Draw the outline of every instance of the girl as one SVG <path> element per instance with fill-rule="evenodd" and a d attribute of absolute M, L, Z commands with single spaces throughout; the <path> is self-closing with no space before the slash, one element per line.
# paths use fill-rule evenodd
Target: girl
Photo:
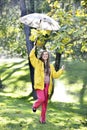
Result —
<path fill-rule="evenodd" d="M 42 52 L 42 53 L 39 59 L 35 56 L 35 45 L 34 47 L 31 51 L 30 54 L 29 58 L 30 56 L 30 61 L 32 65 L 34 68 L 34 87 L 36 91 L 37 95 L 37 99 L 33 105 L 32 109 L 34 113 L 35 111 L 36 113 L 37 108 L 41 106 L 42 107 L 41 110 L 40 122 L 41 123 L 43 124 L 46 123 L 46 114 L 48 101 L 48 97 L 49 97 L 52 91 L 52 80 L 53 78 L 57 78 L 61 76 L 60 75 L 63 73 L 64 67 L 63 65 L 60 70 L 56 72 L 54 68 L 54 66 L 49 63 L 49 55 L 47 51 L 46 50 Z"/>

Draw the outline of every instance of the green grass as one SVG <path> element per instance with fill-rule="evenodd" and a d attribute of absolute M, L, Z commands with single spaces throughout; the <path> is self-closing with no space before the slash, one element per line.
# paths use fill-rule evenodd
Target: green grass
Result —
<path fill-rule="evenodd" d="M 49 102 L 47 116 L 47 124 L 44 125 L 39 123 L 40 108 L 36 113 L 33 113 L 31 109 L 32 105 L 32 102 L 24 99 L 20 99 L 2 96 L 0 98 L 0 129 L 3 130 L 41 130 L 39 129 L 45 130 L 43 129 L 50 130 L 61 130 L 59 129 L 66 130 L 86 130 L 87 126 L 87 106 L 81 107 L 80 105 L 76 104 L 65 103 L 57 102 Z"/>
<path fill-rule="evenodd" d="M 87 63 L 83 63 L 75 61 L 65 62 L 66 66 L 66 70 L 64 74 L 60 79 L 65 85 L 68 91 L 67 91 L 73 98 L 78 99 L 76 103 L 55 102 L 49 101 L 47 115 L 47 123 L 44 125 L 39 123 L 40 109 L 41 108 L 38 109 L 36 113 L 33 113 L 31 108 L 34 101 L 32 97 L 28 98 L 21 98 L 24 96 L 28 96 L 31 91 L 31 86 L 29 74 L 29 69 L 26 61 L 20 61 L 22 62 L 2 63 L 0 65 L 0 71 L 2 82 L 4 86 L 4 88 L 0 90 L 0 130 L 87 130 L 87 105 L 86 101 L 87 101 L 86 89 L 87 83 L 86 78 L 87 80 Z"/>
<path fill-rule="evenodd" d="M 66 61 L 65 64 L 66 67 L 66 71 L 62 79 L 62 81 L 65 85 L 68 92 L 73 98 L 74 96 L 74 99 L 82 104 L 87 102 L 87 93 L 86 95 L 87 91 L 87 62 L 81 62 L 77 60 L 75 61 Z"/>
<path fill-rule="evenodd" d="M 4 90 L 5 92 L 9 92 L 12 93 L 13 96 L 13 93 L 19 93 L 19 94 L 18 96 L 25 93 L 26 95 L 26 91 L 30 88 L 28 87 L 31 86 L 30 78 L 29 74 L 29 70 L 28 63 L 26 61 L 22 61 L 20 62 L 16 62 L 8 63 L 10 62 L 6 63 L 3 62 L 0 67 L 0 74 L 3 84 L 5 88 Z"/>

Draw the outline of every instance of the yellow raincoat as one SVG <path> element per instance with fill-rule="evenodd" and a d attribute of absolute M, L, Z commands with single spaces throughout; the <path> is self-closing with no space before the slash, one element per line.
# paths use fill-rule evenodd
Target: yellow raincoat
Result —
<path fill-rule="evenodd" d="M 43 90 L 44 88 L 44 63 L 35 56 L 35 49 L 33 48 L 30 53 L 29 58 L 30 56 L 30 61 L 35 70 L 34 71 L 34 88 L 37 89 Z M 61 68 L 60 70 L 56 72 L 54 67 L 51 63 L 50 66 L 50 72 L 51 70 L 50 77 L 50 82 L 49 86 L 48 93 L 50 96 L 52 89 L 52 80 L 53 78 L 57 78 L 61 76 L 60 75 L 64 72 L 63 71 Z"/>

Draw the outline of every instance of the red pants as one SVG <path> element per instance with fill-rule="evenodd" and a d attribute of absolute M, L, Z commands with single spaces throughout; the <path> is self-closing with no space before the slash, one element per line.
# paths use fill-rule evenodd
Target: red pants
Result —
<path fill-rule="evenodd" d="M 40 89 L 36 90 L 37 96 L 38 99 L 37 99 L 33 105 L 33 107 L 37 109 L 40 105 L 42 107 L 41 111 L 41 115 L 40 120 L 41 122 L 45 122 L 46 120 L 46 114 L 48 101 L 48 86 L 50 85 L 46 84 L 44 88 L 44 90 L 38 90 Z"/>

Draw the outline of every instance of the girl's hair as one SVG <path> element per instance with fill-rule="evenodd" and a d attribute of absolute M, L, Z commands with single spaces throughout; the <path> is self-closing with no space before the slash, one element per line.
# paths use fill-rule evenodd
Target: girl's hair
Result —
<path fill-rule="evenodd" d="M 39 59 L 44 63 L 44 69 L 46 74 L 50 74 L 50 69 L 49 58 L 49 54 L 47 50 L 44 50 L 41 54 Z M 46 64 L 45 63 L 42 57 L 45 51 L 46 52 L 48 53 L 48 58 Z"/>

